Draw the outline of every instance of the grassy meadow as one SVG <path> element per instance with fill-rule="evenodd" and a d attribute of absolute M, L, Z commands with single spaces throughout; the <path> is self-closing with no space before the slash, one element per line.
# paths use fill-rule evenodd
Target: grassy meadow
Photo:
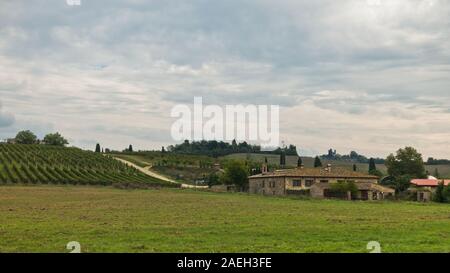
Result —
<path fill-rule="evenodd" d="M 65 247 L 69 241 L 80 241 L 82 252 L 368 252 L 365 247 L 369 241 L 380 241 L 383 252 L 450 252 L 450 205 L 397 202 L 363 202 L 303 200 L 287 198 L 266 197 L 243 194 L 222 194 L 180 189 L 140 190 L 121 190 L 110 187 L 91 186 L 33 185 L 23 186 L 0 186 L 0 252 L 68 252 Z"/>

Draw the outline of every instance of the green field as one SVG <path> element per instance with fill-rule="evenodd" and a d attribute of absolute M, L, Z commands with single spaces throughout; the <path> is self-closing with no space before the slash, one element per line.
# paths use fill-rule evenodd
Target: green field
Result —
<path fill-rule="evenodd" d="M 366 246 L 369 241 L 380 241 L 383 252 L 450 252 L 450 205 L 392 202 L 363 202 L 304 200 L 236 194 L 221 194 L 179 189 L 144 190 L 120 190 L 109 187 L 30 185 L 26 186 L 0 186 L 0 252 L 68 252 L 65 247 L 69 241 L 80 241 L 82 252 L 367 252 Z"/>
<path fill-rule="evenodd" d="M 97 153 L 85 151 L 77 148 L 69 148 L 45 145 L 18 145 L 0 144 L 0 184 L 66 184 L 97 185 L 128 184 L 148 186 L 174 186 L 173 184 L 162 181 L 146 175 L 133 168 L 126 165 L 110 157 Z"/>

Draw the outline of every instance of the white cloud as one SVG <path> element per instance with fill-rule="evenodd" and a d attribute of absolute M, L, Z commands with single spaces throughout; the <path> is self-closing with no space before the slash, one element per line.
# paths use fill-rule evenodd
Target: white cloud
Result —
<path fill-rule="evenodd" d="M 84 1 L 80 7 L 67 6 L 63 0 L 50 4 L 39 1 L 19 1 L 0 2 L 0 98 L 4 106 L 0 121 L 8 125 L 6 113 L 14 113 L 15 125 L 0 131 L 0 138 L 9 136 L 14 129 L 37 124 L 37 130 L 60 130 L 77 145 L 89 148 L 97 141 L 112 148 L 121 149 L 130 142 L 138 148 L 155 148 L 172 143 L 166 135 L 171 126 L 170 109 L 176 103 L 193 103 L 193 97 L 202 95 L 206 104 L 250 103 L 255 104 L 279 104 L 282 108 L 282 134 L 285 140 L 300 145 L 304 151 L 324 151 L 332 146 L 343 152 L 353 149 L 372 155 L 383 156 L 404 145 L 413 144 L 429 156 L 446 157 L 450 127 L 447 122 L 450 111 L 450 74 L 450 2 L 441 0 L 380 0 L 375 2 L 354 0 L 340 1 L 323 0 L 319 1 L 220 1 L 213 4 L 209 1 L 107 1 Z"/>

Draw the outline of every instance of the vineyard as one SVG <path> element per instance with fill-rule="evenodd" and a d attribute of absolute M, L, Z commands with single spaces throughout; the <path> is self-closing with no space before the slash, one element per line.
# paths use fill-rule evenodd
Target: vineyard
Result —
<path fill-rule="evenodd" d="M 140 172 L 134 168 L 126 165 L 110 157 L 97 153 L 85 151 L 77 148 L 71 148 L 43 145 L 22 145 L 0 144 L 0 183 L 7 184 L 25 183 L 34 184 L 51 184 L 96 185 L 131 185 L 154 186 L 166 186 L 173 187 L 178 185 L 165 182 L 146 175 Z"/>

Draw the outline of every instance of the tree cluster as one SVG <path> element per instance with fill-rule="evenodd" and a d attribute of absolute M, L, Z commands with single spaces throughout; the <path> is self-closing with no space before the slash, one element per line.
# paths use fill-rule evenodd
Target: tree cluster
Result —
<path fill-rule="evenodd" d="M 29 145 L 34 144 L 43 144 L 55 146 L 64 146 L 69 144 L 69 142 L 59 133 L 58 132 L 54 133 L 50 133 L 46 135 L 45 136 L 41 142 L 37 137 L 32 131 L 28 130 L 24 130 L 17 133 L 16 137 L 14 139 L 17 144 L 25 144 Z"/>

